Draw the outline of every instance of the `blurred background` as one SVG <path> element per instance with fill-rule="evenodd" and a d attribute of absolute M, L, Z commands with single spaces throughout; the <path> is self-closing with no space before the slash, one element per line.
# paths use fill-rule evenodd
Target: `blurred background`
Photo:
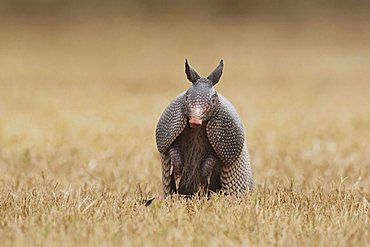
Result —
<path fill-rule="evenodd" d="M 257 185 L 279 178 L 287 180 L 294 179 L 300 185 L 331 181 L 335 183 L 346 177 L 356 186 L 369 189 L 370 161 L 369 139 L 370 119 L 370 1 L 294 1 L 290 0 L 276 1 L 267 0 L 257 1 L 218 0 L 214 1 L 156 1 L 152 0 L 118 1 L 7 0 L 0 2 L 0 171 L 2 182 L 44 176 L 65 184 L 84 183 L 97 183 L 113 189 L 129 189 L 139 183 L 145 183 L 151 192 L 161 194 L 160 163 L 154 140 L 155 125 L 165 106 L 179 93 L 189 87 L 184 72 L 185 57 L 204 76 L 211 72 L 222 58 L 225 62 L 224 74 L 216 89 L 233 102 L 240 114 L 244 123 Z"/>

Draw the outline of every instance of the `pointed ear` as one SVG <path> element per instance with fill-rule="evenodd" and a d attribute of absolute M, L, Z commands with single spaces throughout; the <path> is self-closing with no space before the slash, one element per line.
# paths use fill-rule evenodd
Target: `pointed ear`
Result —
<path fill-rule="evenodd" d="M 200 77 L 198 73 L 197 73 L 195 69 L 192 68 L 189 64 L 187 58 L 185 61 L 185 72 L 187 76 L 187 78 L 190 82 L 194 83 L 195 82 L 199 79 L 200 79 Z"/>
<path fill-rule="evenodd" d="M 223 70 L 223 61 L 222 59 L 217 67 L 207 78 L 208 79 L 213 83 L 213 85 L 217 84 L 222 74 Z"/>

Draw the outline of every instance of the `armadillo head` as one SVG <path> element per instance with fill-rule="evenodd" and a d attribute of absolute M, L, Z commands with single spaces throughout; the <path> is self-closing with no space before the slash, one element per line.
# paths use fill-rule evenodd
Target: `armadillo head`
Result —
<path fill-rule="evenodd" d="M 187 91 L 184 98 L 185 102 L 186 115 L 189 120 L 190 127 L 194 128 L 202 125 L 205 121 L 209 120 L 212 115 L 219 105 L 219 101 L 217 93 L 214 88 L 214 85 L 217 84 L 222 74 L 223 66 L 223 59 L 218 66 L 207 78 L 203 78 L 189 65 L 186 59 L 185 66 L 185 70 L 188 80 L 193 84 Z"/>

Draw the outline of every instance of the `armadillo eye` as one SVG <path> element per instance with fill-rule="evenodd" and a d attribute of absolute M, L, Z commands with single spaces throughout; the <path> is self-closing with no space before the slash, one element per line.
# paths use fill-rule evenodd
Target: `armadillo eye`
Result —
<path fill-rule="evenodd" d="M 216 99 L 214 98 L 213 99 L 212 97 L 211 102 L 213 105 L 216 103 Z"/>
<path fill-rule="evenodd" d="M 185 101 L 188 101 L 188 95 L 185 96 Z"/>

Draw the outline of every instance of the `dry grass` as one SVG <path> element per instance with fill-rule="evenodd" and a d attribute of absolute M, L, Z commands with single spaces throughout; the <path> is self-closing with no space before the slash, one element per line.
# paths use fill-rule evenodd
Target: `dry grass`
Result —
<path fill-rule="evenodd" d="M 365 25 L 319 20 L 297 26 L 259 20 L 236 23 L 203 20 L 197 23 L 186 20 L 174 23 L 112 18 L 108 20 L 85 20 L 79 23 L 15 23 L 3 26 L 0 47 L 0 238 L 1 246 L 161 246 L 165 245 L 188 246 L 268 246 L 370 246 L 370 137 L 370 99 L 369 95 L 370 33 Z M 154 142 L 154 127 L 163 109 L 174 96 L 188 86 L 183 71 L 183 61 L 186 56 L 203 75 L 214 69 L 221 57 L 225 59 L 225 73 L 217 89 L 234 103 L 244 121 L 254 169 L 256 191 L 242 198 L 215 196 L 209 199 L 161 199 L 160 163 Z M 156 197 L 151 205 L 146 207 L 141 200 Z"/>

